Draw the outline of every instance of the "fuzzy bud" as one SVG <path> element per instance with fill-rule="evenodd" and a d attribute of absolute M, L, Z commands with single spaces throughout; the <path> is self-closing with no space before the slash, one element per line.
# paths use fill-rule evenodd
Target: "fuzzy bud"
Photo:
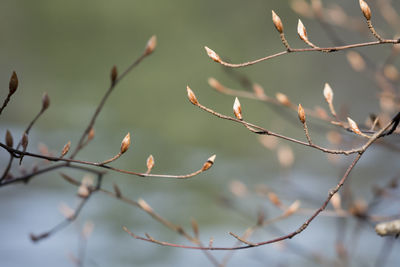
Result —
<path fill-rule="evenodd" d="M 359 128 L 356 122 L 352 120 L 352 119 L 348 117 L 347 119 L 349 124 L 350 129 L 355 133 L 361 135 L 362 133 Z"/>
<path fill-rule="evenodd" d="M 274 25 L 278 32 L 282 34 L 283 32 L 283 25 L 281 20 L 279 16 L 272 10 L 272 20 Z"/>
<path fill-rule="evenodd" d="M 300 19 L 298 21 L 297 32 L 301 40 L 302 39 L 304 41 L 308 41 L 307 32 L 305 27 Z"/>
<path fill-rule="evenodd" d="M 221 60 L 218 54 L 206 46 L 204 47 L 209 57 L 216 62 L 219 63 L 221 62 Z"/>
<path fill-rule="evenodd" d="M 359 0 L 359 4 L 362 12 L 364 16 L 367 20 L 370 20 L 371 18 L 371 11 L 367 3 L 363 0 Z"/>
<path fill-rule="evenodd" d="M 191 90 L 189 86 L 187 86 L 187 92 L 188 98 L 193 105 L 198 105 L 199 103 L 195 95 L 192 90 Z"/>
<path fill-rule="evenodd" d="M 28 136 L 25 132 L 22 137 L 21 144 L 23 148 L 24 151 L 26 151 L 28 143 Z"/>
<path fill-rule="evenodd" d="M 304 109 L 300 103 L 298 106 L 298 116 L 300 121 L 304 124 L 306 120 L 306 118 Z"/>
<path fill-rule="evenodd" d="M 398 219 L 396 220 L 385 222 L 380 223 L 375 226 L 375 229 L 376 233 L 382 236 L 392 235 L 394 236 L 398 236 L 400 233 L 400 220 Z"/>
<path fill-rule="evenodd" d="M 44 92 L 43 96 L 42 97 L 42 111 L 46 110 L 49 106 L 50 104 L 50 100 L 48 95 L 47 92 Z"/>
<path fill-rule="evenodd" d="M 151 154 L 147 159 L 146 163 L 147 167 L 147 173 L 151 173 L 149 172 L 151 171 L 155 164 L 154 158 Z"/>
<path fill-rule="evenodd" d="M 64 157 L 68 152 L 70 148 L 71 142 L 72 141 L 68 141 L 64 146 L 61 153 L 61 157 Z"/>
<path fill-rule="evenodd" d="M 242 120 L 243 119 L 241 105 L 237 97 L 236 97 L 234 102 L 233 109 L 235 117 L 239 120 Z"/>
<path fill-rule="evenodd" d="M 94 128 L 92 128 L 94 127 L 90 128 L 87 138 L 89 139 L 87 140 L 92 140 L 94 138 L 95 134 Z"/>
<path fill-rule="evenodd" d="M 153 210 L 149 204 L 144 200 L 140 198 L 137 202 L 140 207 L 145 211 L 151 213 L 153 212 Z"/>
<path fill-rule="evenodd" d="M 327 83 L 326 82 L 324 88 L 323 92 L 325 99 L 328 104 L 331 104 L 333 100 L 333 92 L 331 86 Z"/>
<path fill-rule="evenodd" d="M 300 209 L 300 204 L 301 204 L 299 200 L 297 200 L 293 202 L 288 208 L 285 212 L 285 215 L 288 216 L 292 215 L 293 214 L 298 211 L 299 207 Z"/>
<path fill-rule="evenodd" d="M 11 133 L 8 129 L 6 132 L 5 142 L 6 140 L 6 145 L 9 147 L 13 147 L 13 138 Z"/>
<path fill-rule="evenodd" d="M 130 133 L 127 133 L 127 134 L 124 138 L 121 143 L 120 153 L 122 154 L 126 152 L 129 148 L 130 144 Z"/>
<path fill-rule="evenodd" d="M 117 67 L 114 65 L 111 70 L 111 72 L 110 76 L 112 85 L 114 85 L 117 79 L 118 75 Z"/>
<path fill-rule="evenodd" d="M 207 169 L 211 168 L 214 163 L 216 156 L 217 155 L 212 155 L 214 156 L 209 157 L 207 161 L 204 164 L 201 170 L 204 171 L 209 170 Z"/>
<path fill-rule="evenodd" d="M 18 87 L 18 79 L 17 75 L 15 71 L 13 71 L 12 75 L 9 82 L 9 95 L 10 95 L 14 94 Z"/>
<path fill-rule="evenodd" d="M 276 94 L 276 98 L 282 105 L 289 106 L 291 105 L 291 103 L 289 99 L 285 94 L 279 92 L 277 93 Z"/>
<path fill-rule="evenodd" d="M 148 41 L 145 48 L 145 55 L 149 55 L 155 50 L 157 43 L 157 39 L 155 35 L 153 35 Z"/>

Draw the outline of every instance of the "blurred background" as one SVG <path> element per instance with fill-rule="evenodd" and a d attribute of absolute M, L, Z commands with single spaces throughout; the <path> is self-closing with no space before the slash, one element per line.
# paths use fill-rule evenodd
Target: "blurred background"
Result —
<path fill-rule="evenodd" d="M 20 87 L 1 117 L 0 138 L 9 128 L 16 141 L 33 117 L 40 109 L 42 92 L 47 92 L 52 104 L 31 131 L 28 150 L 36 153 L 41 143 L 57 155 L 67 141 L 76 144 L 108 86 L 111 67 L 115 64 L 121 73 L 141 54 L 148 39 L 155 33 L 158 40 L 157 50 L 128 75 L 117 87 L 104 107 L 95 126 L 95 139 L 78 155 L 78 159 L 98 162 L 109 158 L 119 152 L 120 142 L 127 132 L 131 133 L 132 143 L 130 151 L 111 165 L 129 170 L 146 171 L 146 157 L 151 154 L 155 157 L 154 173 L 183 174 L 199 169 L 209 156 L 217 154 L 216 162 L 212 169 L 189 180 L 147 179 L 110 172 L 105 178 L 103 187 L 111 189 L 114 182 L 120 186 L 124 195 L 133 199 L 143 198 L 162 216 L 189 229 L 191 218 L 198 221 L 202 241 L 207 244 L 210 237 L 214 238 L 214 246 L 231 246 L 236 242 L 227 232 L 242 233 L 257 221 L 257 214 L 261 209 L 269 218 L 281 213 L 259 190 L 265 188 L 273 189 L 287 206 L 299 199 L 303 208 L 314 209 L 319 207 L 329 191 L 337 182 L 350 162 L 345 156 L 333 159 L 319 152 L 285 142 L 267 140 L 268 150 L 256 136 L 239 125 L 213 117 L 190 104 L 186 96 L 186 84 L 191 87 L 202 104 L 225 114 L 232 114 L 233 96 L 222 95 L 211 88 L 206 81 L 212 76 L 231 88 L 246 90 L 238 81 L 241 74 L 262 86 L 267 95 L 274 97 L 277 92 L 285 93 L 293 103 L 312 108 L 318 105 L 326 108 L 322 92 L 325 81 L 329 82 L 335 93 L 335 103 L 362 124 L 370 113 L 378 113 L 381 107 L 377 97 L 377 85 L 369 71 L 354 71 L 345 53 L 308 53 L 288 55 L 232 72 L 211 61 L 204 52 L 204 46 L 210 47 L 226 60 L 239 63 L 285 50 L 271 21 L 271 9 L 275 10 L 283 21 L 287 38 L 293 47 L 305 47 L 295 33 L 299 16 L 307 28 L 309 38 L 319 46 L 331 46 L 332 41 L 323 26 L 306 13 L 311 11 L 297 6 L 302 16 L 292 10 L 295 1 L 261 0 L 188 1 L 58 0 L 2 0 L 0 6 L 0 67 L 1 97 L 5 97 L 10 76 L 13 70 L 17 71 Z M 31 243 L 28 233 L 42 233 L 64 219 L 58 208 L 62 202 L 74 208 L 77 202 L 76 189 L 64 181 L 57 172 L 36 177 L 28 184 L 17 184 L 0 188 L 1 235 L 0 262 L 2 266 L 75 266 L 70 255 L 77 255 L 80 247 L 80 231 L 87 220 L 93 222 L 94 228 L 86 247 L 85 266 L 205 266 L 212 265 L 203 252 L 164 247 L 132 239 L 120 228 L 124 225 L 139 235 L 148 233 L 160 240 L 182 244 L 190 244 L 185 239 L 161 225 L 141 210 L 100 194 L 94 195 L 75 222 L 62 231 L 38 243 Z M 337 258 L 337 239 L 343 234 L 342 240 L 350 259 L 349 264 L 356 266 L 373 266 L 385 242 L 374 233 L 373 225 L 352 219 L 339 223 L 336 217 L 321 216 L 303 233 L 292 240 L 283 243 L 235 252 L 227 266 L 290 266 L 331 265 Z M 397 174 L 395 153 L 380 148 L 371 150 L 358 165 L 351 177 L 353 197 L 367 201 L 372 198 L 371 188 L 376 184 L 384 185 Z M 295 113 L 283 108 L 248 99 L 240 99 L 245 118 L 270 130 L 304 140 L 302 127 Z M 323 5 L 333 10 L 326 19 L 338 20 L 331 29 L 347 43 L 372 40 L 356 1 L 323 1 Z M 302 224 L 309 213 L 297 215 L 256 232 L 250 240 L 255 241 L 267 240 L 292 231 Z M 378 65 L 393 52 L 388 45 L 359 49 Z M 320 145 L 331 146 L 325 135 L 333 127 L 316 121 L 310 124 L 312 137 Z M 378 14 L 374 14 L 374 24 L 385 37 L 391 38 L 397 32 Z M 387 259 L 387 266 L 394 266 L 400 257 L 393 252 Z M 8 158 L 8 154 L 0 150 L 0 165 L 3 170 Z M 84 176 L 82 172 L 62 170 L 79 180 Z M 25 158 L 23 166 L 29 169 L 37 160 Z M 212 253 L 218 259 L 224 258 L 225 252 Z M 382 1 L 369 1 L 373 10 Z M 287 164 L 279 156 L 287 159 L 293 156 L 294 161 Z M 343 13 L 355 19 L 346 21 Z M 19 173 L 19 167 L 15 167 L 12 173 Z M 359 26 L 363 31 L 351 31 Z M 340 26 L 341 21 L 352 22 Z M 398 2 L 393 5 L 399 11 Z"/>

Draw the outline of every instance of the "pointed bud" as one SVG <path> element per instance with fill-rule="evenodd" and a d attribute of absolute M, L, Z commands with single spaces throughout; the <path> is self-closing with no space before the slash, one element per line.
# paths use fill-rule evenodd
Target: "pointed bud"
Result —
<path fill-rule="evenodd" d="M 208 83 L 210 86 L 218 91 L 222 92 L 224 87 L 223 87 L 221 83 L 214 78 L 210 77 L 208 80 Z"/>
<path fill-rule="evenodd" d="M 206 46 L 204 47 L 209 57 L 216 62 L 220 63 L 221 61 L 221 60 L 218 54 Z"/>
<path fill-rule="evenodd" d="M 42 111 L 46 110 L 49 106 L 50 104 L 50 100 L 48 95 L 47 92 L 44 92 L 43 96 L 42 97 Z"/>
<path fill-rule="evenodd" d="M 254 83 L 252 87 L 253 90 L 255 95 L 257 96 L 255 97 L 261 98 L 261 99 L 266 97 L 265 91 L 264 90 L 262 86 L 256 83 Z"/>
<path fill-rule="evenodd" d="M 273 204 L 278 207 L 281 207 L 282 205 L 282 204 L 279 198 L 276 193 L 272 192 L 268 192 L 268 197 L 272 204 Z"/>
<path fill-rule="evenodd" d="M 362 12 L 364 16 L 367 20 L 370 20 L 371 18 L 371 11 L 367 3 L 363 0 L 359 0 L 359 4 Z"/>
<path fill-rule="evenodd" d="M 122 194 L 118 186 L 116 185 L 118 184 L 113 183 L 113 187 L 115 194 L 117 198 L 121 198 Z"/>
<path fill-rule="evenodd" d="M 214 155 L 209 158 L 208 159 L 204 164 L 201 170 L 204 171 L 209 170 L 207 169 L 211 168 L 214 163 L 216 156 L 217 155 Z"/>
<path fill-rule="evenodd" d="M 305 113 L 305 112 L 301 104 L 299 104 L 298 107 L 298 116 L 300 121 L 304 124 L 306 120 Z"/>
<path fill-rule="evenodd" d="M 120 153 L 122 154 L 126 152 L 128 149 L 130 145 L 130 133 L 127 133 L 127 134 L 124 138 L 121 143 Z"/>
<path fill-rule="evenodd" d="M 194 219 L 192 219 L 191 222 L 193 231 L 195 236 L 198 237 L 199 235 L 199 228 L 196 220 Z"/>
<path fill-rule="evenodd" d="M 13 147 L 13 138 L 11 133 L 8 129 L 6 132 L 5 142 L 6 140 L 6 145 L 9 147 Z"/>
<path fill-rule="evenodd" d="M 82 198 L 87 198 L 90 194 L 89 188 L 85 184 L 81 184 L 78 189 L 77 195 Z"/>
<path fill-rule="evenodd" d="M 191 90 L 189 86 L 187 86 L 187 92 L 188 98 L 192 104 L 196 105 L 200 104 L 199 103 L 195 95 L 192 90 Z"/>
<path fill-rule="evenodd" d="M 25 152 L 28 144 L 28 136 L 25 132 L 22 137 L 21 144 L 23 148 L 23 149 Z"/>
<path fill-rule="evenodd" d="M 332 197 L 330 201 L 334 209 L 337 211 L 342 209 L 341 204 L 341 197 L 339 193 L 337 193 L 339 192 L 335 193 Z"/>
<path fill-rule="evenodd" d="M 350 129 L 355 133 L 361 135 L 362 133 L 359 128 L 356 122 L 352 120 L 352 119 L 348 117 L 347 119 L 349 124 Z"/>
<path fill-rule="evenodd" d="M 144 200 L 140 198 L 137 202 L 140 207 L 145 211 L 151 213 L 153 212 L 153 210 L 149 204 Z"/>
<path fill-rule="evenodd" d="M 283 26 L 282 22 L 280 18 L 274 11 L 273 9 L 272 12 L 272 20 L 274 25 L 278 32 L 282 34 L 283 32 Z"/>
<path fill-rule="evenodd" d="M 111 76 L 111 81 L 112 85 L 114 85 L 117 79 L 118 75 L 117 67 L 114 65 L 111 70 L 111 73 L 110 78 Z"/>
<path fill-rule="evenodd" d="M 71 142 L 72 141 L 68 141 L 64 146 L 61 153 L 61 157 L 64 157 L 68 152 L 70 148 Z"/>
<path fill-rule="evenodd" d="M 150 54 L 155 50 L 157 43 L 157 39 L 155 35 L 153 35 L 148 41 L 145 48 L 145 55 L 149 55 Z"/>
<path fill-rule="evenodd" d="M 146 163 L 147 167 L 147 173 L 151 173 L 149 172 L 151 171 L 155 164 L 154 158 L 151 154 L 147 159 Z"/>
<path fill-rule="evenodd" d="M 301 204 L 299 200 L 297 200 L 293 202 L 288 208 L 285 212 L 285 215 L 288 216 L 292 215 L 293 214 L 298 211 L 299 207 L 300 209 L 300 204 Z"/>
<path fill-rule="evenodd" d="M 304 41 L 308 41 L 308 39 L 306 29 L 301 20 L 299 19 L 298 21 L 297 32 L 301 40 L 302 39 Z"/>
<path fill-rule="evenodd" d="M 94 138 L 95 134 L 94 128 L 92 126 L 89 131 L 88 135 L 87 139 L 88 137 L 88 140 L 92 140 Z"/>
<path fill-rule="evenodd" d="M 279 92 L 277 93 L 276 94 L 276 98 L 282 105 L 289 106 L 291 105 L 291 103 L 287 96 L 284 94 Z"/>
<path fill-rule="evenodd" d="M 236 97 L 234 102 L 233 109 L 235 117 L 239 120 L 242 120 L 243 119 L 241 105 L 237 97 Z"/>
<path fill-rule="evenodd" d="M 18 87 L 18 79 L 17 75 L 15 71 L 13 71 L 12 75 L 9 82 L 9 95 L 10 95 L 14 94 Z"/>
<path fill-rule="evenodd" d="M 323 92 L 325 99 L 328 104 L 332 104 L 333 98 L 333 92 L 331 86 L 327 83 L 326 82 L 324 88 Z"/>

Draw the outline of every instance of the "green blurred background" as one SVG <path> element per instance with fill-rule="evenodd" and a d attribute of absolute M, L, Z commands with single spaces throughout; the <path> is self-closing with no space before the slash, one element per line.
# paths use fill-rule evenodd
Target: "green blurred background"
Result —
<path fill-rule="evenodd" d="M 117 87 L 102 111 L 95 127 L 95 140 L 77 156 L 81 160 L 102 161 L 118 152 L 121 140 L 128 131 L 132 133 L 132 148 L 114 166 L 132 170 L 145 171 L 145 160 L 150 153 L 156 158 L 154 173 L 183 174 L 198 169 L 210 155 L 217 154 L 216 164 L 210 171 L 190 180 L 147 179 L 111 173 L 105 179 L 104 186 L 110 189 L 113 181 L 121 186 L 123 194 L 134 199 L 143 198 L 159 213 L 176 223 L 189 227 L 191 218 L 198 220 L 203 240 L 214 237 L 216 246 L 233 244 L 229 231 L 242 232 L 256 220 L 257 211 L 269 205 L 266 200 L 251 196 L 240 199 L 233 197 L 229 189 L 230 181 L 239 180 L 253 190 L 257 183 L 275 187 L 287 204 L 306 194 L 312 195 L 309 206 L 315 208 L 334 184 L 345 164 L 330 165 L 322 153 L 291 145 L 296 159 L 292 171 L 280 167 L 275 152 L 266 149 L 242 127 L 215 118 L 191 105 L 186 99 L 186 85 L 190 85 L 202 104 L 226 114 L 232 114 L 233 97 L 220 95 L 208 86 L 207 79 L 213 77 L 234 88 L 243 89 L 229 74 L 207 57 L 203 47 L 207 45 L 225 58 L 233 62 L 243 62 L 283 50 L 279 37 L 270 19 L 273 8 L 282 18 L 289 41 L 293 46 L 305 47 L 296 37 L 297 15 L 289 8 L 289 1 L 234 0 L 216 1 L 130 1 L 80 0 L 16 1 L 2 0 L 0 6 L 0 65 L 1 97 L 6 94 L 9 77 L 14 69 L 18 74 L 20 87 L 1 117 L 1 138 L 9 128 L 17 139 L 41 105 L 41 95 L 45 90 L 51 98 L 51 107 L 40 119 L 31 132 L 29 150 L 36 152 L 38 143 L 45 143 L 51 151 L 59 151 L 68 140 L 75 145 L 108 86 L 110 69 L 115 64 L 121 73 L 142 52 L 147 41 L 154 34 L 159 38 L 156 51 L 128 75 Z M 185 243 L 179 236 L 166 229 L 139 210 L 98 194 L 85 207 L 76 224 L 38 244 L 32 244 L 28 238 L 30 232 L 39 233 L 49 229 L 62 219 L 57 208 L 60 202 L 76 205 L 76 189 L 65 183 L 56 172 L 35 178 L 30 184 L 1 188 L 0 200 L 2 244 L 0 250 L 0 260 L 7 266 L 72 266 L 66 254 L 78 251 L 79 227 L 87 220 L 94 221 L 95 228 L 87 249 L 86 266 L 203 266 L 211 264 L 201 252 L 167 248 L 131 239 L 120 228 L 124 224 L 138 234 L 149 233 L 162 240 Z M 309 107 L 324 105 L 322 94 L 323 84 L 328 81 L 335 90 L 335 101 L 347 107 L 354 120 L 364 120 L 367 105 L 370 113 L 378 110 L 374 84 L 363 74 L 353 72 L 342 53 L 332 54 L 296 54 L 275 59 L 238 71 L 263 86 L 268 96 L 283 91 L 294 102 Z M 253 101 L 242 99 L 243 112 L 248 120 L 293 137 L 303 138 L 301 125 L 297 124 L 297 115 Z M 237 252 L 230 266 L 259 266 L 282 263 L 308 266 L 313 263 L 276 245 Z M 326 227 L 335 227 L 334 219 L 324 218 L 297 240 L 307 249 L 334 258 L 334 232 L 325 233 Z M 302 18 L 312 40 L 321 45 L 330 45 L 329 39 L 315 21 Z M 359 190 L 368 191 L 378 170 L 360 164 L 359 176 L 363 176 L 365 187 Z M 340 5 L 362 22 L 357 1 L 325 1 Z M 302 215 L 278 225 L 285 232 L 291 231 L 305 219 Z M 349 43 L 367 39 L 363 36 L 341 29 L 336 29 Z M 387 54 L 390 50 L 375 47 L 362 50 L 374 58 Z M 268 239 L 280 233 L 258 232 L 254 240 Z M 320 252 L 317 245 L 329 241 L 331 246 L 327 251 Z M 315 131 L 314 138 L 323 143 L 323 132 Z M 80 180 L 83 173 L 65 171 Z M 1 167 L 8 155 L 1 151 Z M 26 167 L 34 162 L 25 158 Z M 222 252 L 215 256 L 222 259 Z M 363 256 L 374 258 L 375 254 Z"/>

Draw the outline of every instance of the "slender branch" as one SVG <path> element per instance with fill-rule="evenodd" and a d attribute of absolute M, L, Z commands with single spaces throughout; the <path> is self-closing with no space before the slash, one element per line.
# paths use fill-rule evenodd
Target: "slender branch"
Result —
<path fill-rule="evenodd" d="M 280 52 L 261 58 L 255 60 L 242 63 L 236 63 L 238 64 L 226 62 L 220 59 L 216 62 L 227 67 L 235 68 L 244 67 L 256 64 L 260 62 L 264 61 L 281 56 L 291 53 L 310 52 L 334 52 L 351 49 L 361 47 L 373 46 L 377 45 L 388 44 L 396 44 L 400 43 L 400 39 L 383 39 L 380 41 L 376 41 L 361 43 L 352 44 L 339 46 L 327 47 L 303 48 L 293 48 Z"/>

